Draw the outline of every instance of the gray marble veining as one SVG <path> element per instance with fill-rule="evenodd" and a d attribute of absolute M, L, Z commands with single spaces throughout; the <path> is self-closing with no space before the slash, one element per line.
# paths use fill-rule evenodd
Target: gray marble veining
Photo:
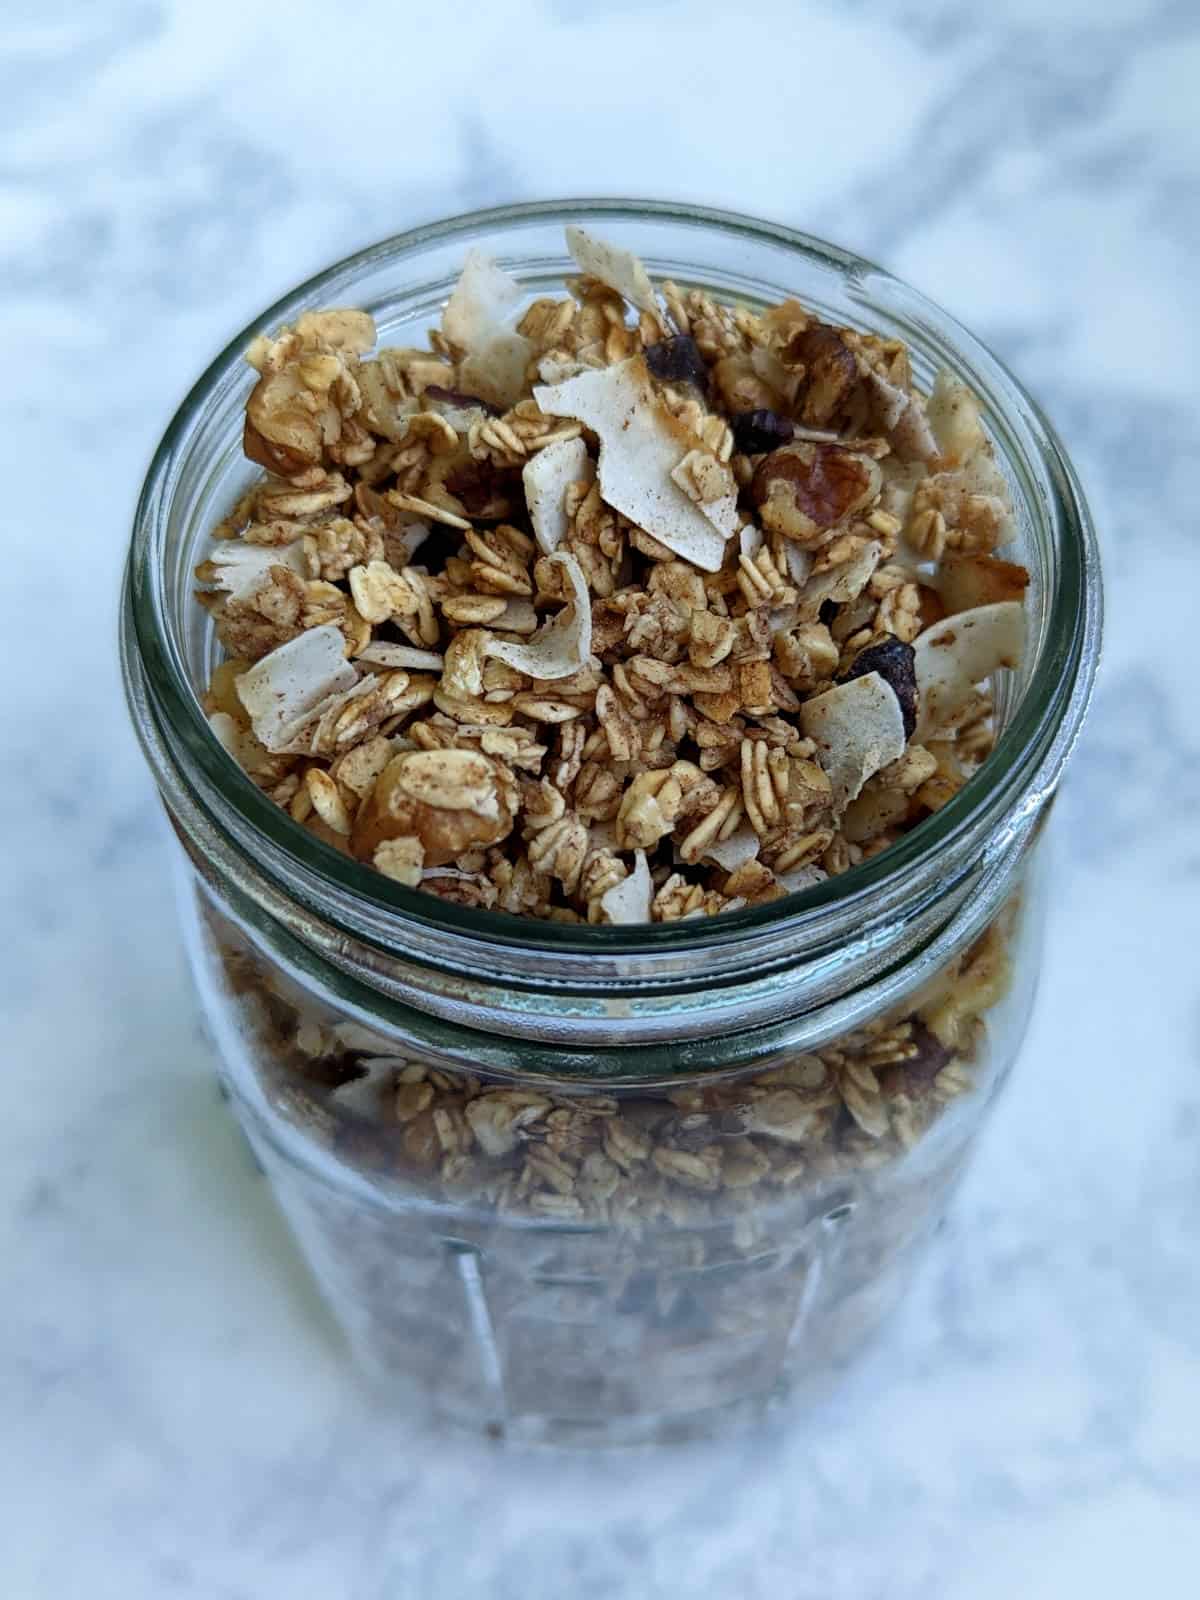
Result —
<path fill-rule="evenodd" d="M 765 1600 L 1053 1600 L 1183 1591 L 1200 1564 L 1200 720 L 1187 650 L 1200 563 L 1192 490 L 1200 401 L 1200 319 L 1197 315 L 1200 17 L 1189 0 L 1021 0 L 988 9 L 946 0 L 762 3 L 741 13 L 701 0 L 644 5 L 537 0 L 436 8 L 289 6 L 61 3 L 7 8 L 0 66 L 0 326 L 8 359 L 0 443 L 8 486 L 1 895 L 6 1098 L 0 1144 L 0 1591 L 14 1600 L 473 1597 Z M 219 1102 L 179 951 L 162 832 L 119 698 L 113 638 L 117 578 L 139 476 L 169 412 L 210 353 L 265 302 L 331 258 L 411 222 L 485 203 L 574 192 L 674 195 L 776 216 L 874 255 L 945 303 L 1018 369 L 1061 428 L 1087 482 L 1106 548 L 1110 621 L 1102 685 L 1057 817 L 1057 868 L 1042 996 L 1024 1061 L 923 1278 L 883 1350 L 821 1412 L 722 1444 L 622 1460 L 512 1457 L 377 1414 L 356 1388 L 268 1198 Z"/>

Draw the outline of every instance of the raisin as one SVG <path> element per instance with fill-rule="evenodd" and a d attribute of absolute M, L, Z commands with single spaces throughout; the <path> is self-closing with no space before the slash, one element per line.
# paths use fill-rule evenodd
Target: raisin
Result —
<path fill-rule="evenodd" d="M 795 426 L 789 418 L 769 409 L 757 409 L 738 413 L 732 417 L 731 424 L 736 448 L 744 454 L 751 455 L 772 451 L 779 446 L 791 442 Z"/>
<path fill-rule="evenodd" d="M 900 706 L 906 739 L 911 738 L 916 726 L 917 708 L 917 691 L 913 646 L 897 638 L 890 637 L 877 644 L 871 645 L 860 652 L 847 672 L 837 680 L 842 683 L 875 671 L 892 687 Z"/>
<path fill-rule="evenodd" d="M 648 368 L 654 376 L 664 382 L 677 383 L 690 383 L 707 396 L 709 385 L 709 375 L 707 366 L 694 339 L 687 335 L 678 335 L 663 340 L 646 348 L 643 354 Z"/>
<path fill-rule="evenodd" d="M 493 416 L 501 415 L 501 408 L 476 395 L 436 385 L 429 385 L 422 391 L 422 395 L 445 405 L 465 409 L 478 408 Z"/>

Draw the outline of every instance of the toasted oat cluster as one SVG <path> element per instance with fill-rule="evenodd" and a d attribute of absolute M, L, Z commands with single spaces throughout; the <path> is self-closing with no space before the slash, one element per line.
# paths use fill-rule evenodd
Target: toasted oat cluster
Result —
<path fill-rule="evenodd" d="M 612 1093 L 603 1086 L 506 1082 L 388 1052 L 389 1042 L 357 1023 L 321 1012 L 228 924 L 214 920 L 227 981 L 238 998 L 273 1105 L 355 1164 L 408 1181 L 434 1182 L 448 1198 L 479 1203 L 506 1213 L 630 1225 L 738 1219 L 747 1245 L 757 1237 L 754 1210 L 765 1201 L 839 1177 L 886 1167 L 922 1139 L 950 1103 L 975 1088 L 984 1064 L 985 1015 L 1006 994 L 1010 980 L 1009 942 L 1018 907 L 1014 901 L 978 940 L 945 968 L 909 1004 L 821 1047 L 735 1078 Z"/>
<path fill-rule="evenodd" d="M 946 373 L 922 396 L 903 343 L 824 323 L 793 300 L 760 313 L 650 278 L 637 258 L 570 227 L 567 242 L 581 273 L 566 296 L 532 301 L 496 263 L 472 251 L 427 350 L 375 347 L 373 319 L 354 309 L 308 313 L 247 352 L 259 378 L 247 402 L 244 452 L 267 473 L 223 522 L 196 576 L 226 654 L 205 701 L 215 735 L 258 784 L 310 831 L 394 879 L 456 902 L 561 921 L 633 923 L 707 915 L 771 900 L 874 855 L 951 798 L 991 748 L 991 703 L 982 686 L 1021 658 L 1027 571 L 993 553 L 1010 537 L 1011 506 L 971 392 Z"/>

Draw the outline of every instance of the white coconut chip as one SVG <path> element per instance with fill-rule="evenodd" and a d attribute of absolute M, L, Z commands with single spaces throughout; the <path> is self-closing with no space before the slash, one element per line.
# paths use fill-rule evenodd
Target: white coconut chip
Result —
<path fill-rule="evenodd" d="M 799 892 L 826 880 L 829 874 L 814 864 L 808 864 L 781 874 L 775 874 L 776 881 L 790 893 Z"/>
<path fill-rule="evenodd" d="M 753 560 L 760 553 L 764 543 L 764 536 L 761 529 L 752 523 L 747 523 L 739 529 L 739 552 Z"/>
<path fill-rule="evenodd" d="M 568 225 L 565 229 L 567 247 L 582 273 L 603 283 L 639 310 L 658 316 L 659 310 L 656 294 L 644 264 L 634 253 L 603 241 L 577 225 Z"/>
<path fill-rule="evenodd" d="M 927 406 L 928 421 L 945 464 L 965 464 L 984 449 L 986 441 L 981 422 L 979 402 L 971 390 L 946 370 L 937 373 Z"/>
<path fill-rule="evenodd" d="M 830 780 L 836 810 L 841 810 L 859 794 L 865 782 L 878 770 L 903 756 L 906 746 L 903 719 L 897 694 L 879 674 L 873 671 L 836 686 L 804 703 L 799 711 L 803 732 L 817 744 L 817 758 Z"/>
<path fill-rule="evenodd" d="M 906 461 L 930 461 L 938 452 L 938 445 L 928 419 L 924 404 L 919 397 L 884 378 L 872 370 L 867 377 L 867 386 L 878 422 L 899 456 Z"/>
<path fill-rule="evenodd" d="M 606 502 L 680 557 L 707 571 L 716 572 L 722 565 L 727 540 L 739 530 L 734 494 L 701 507 L 670 479 L 672 471 L 696 440 L 662 405 L 642 356 L 634 356 L 619 364 L 585 373 L 557 385 L 534 387 L 534 397 L 544 414 L 571 417 L 591 428 L 600 438 L 599 489 Z"/>
<path fill-rule="evenodd" d="M 534 350 L 532 342 L 520 334 L 510 331 L 498 333 L 466 354 L 459 365 L 459 379 L 465 387 L 494 406 L 506 409 L 516 404 L 525 393 L 527 369 Z"/>
<path fill-rule="evenodd" d="M 600 898 L 600 906 L 610 923 L 617 924 L 647 923 L 651 921 L 651 909 L 654 887 L 644 850 L 639 849 L 634 852 L 635 866 L 625 878 L 604 893 Z"/>
<path fill-rule="evenodd" d="M 790 540 L 784 540 L 784 553 L 788 579 L 799 589 L 803 591 L 809 580 L 814 560 L 813 553 L 805 550 Z"/>
<path fill-rule="evenodd" d="M 757 858 L 761 842 L 758 835 L 750 825 L 744 824 L 726 839 L 715 841 L 703 850 L 703 859 L 714 863 L 726 872 L 733 872 L 748 862 Z"/>
<path fill-rule="evenodd" d="M 510 322 L 523 294 L 520 284 L 484 253 L 475 248 L 468 252 L 460 277 L 442 313 L 441 331 L 448 340 L 464 352 L 458 368 L 458 380 L 462 389 L 504 409 L 512 406 L 524 391 L 526 371 L 535 349 L 531 342 L 513 330 Z"/>
<path fill-rule="evenodd" d="M 340 629 L 331 623 L 305 631 L 259 660 L 236 680 L 237 695 L 249 715 L 255 735 L 269 751 L 283 753 L 295 728 L 330 696 L 354 689 L 358 682 L 358 673 L 344 656 L 345 641 Z"/>
<path fill-rule="evenodd" d="M 522 293 L 520 284 L 494 260 L 476 247 L 467 252 L 461 273 L 442 313 L 441 331 L 448 340 L 466 352 L 486 344 L 508 326 Z"/>
<path fill-rule="evenodd" d="M 347 690 L 332 694 L 322 699 L 309 711 L 283 726 L 277 737 L 276 753 L 310 755 L 323 748 L 334 735 L 337 722 L 345 709 L 352 701 L 375 693 L 377 681 L 372 674 L 366 673 Z"/>
<path fill-rule="evenodd" d="M 581 670 L 590 657 L 592 632 L 591 609 L 586 580 L 576 557 L 560 550 L 547 558 L 562 565 L 567 574 L 574 598 L 526 644 L 491 638 L 486 646 L 485 655 L 498 658 L 517 671 L 540 680 L 550 680 L 568 677 Z"/>
<path fill-rule="evenodd" d="M 811 621 L 817 618 L 824 603 L 830 601 L 841 604 L 857 599 L 869 582 L 882 556 L 883 546 L 879 541 L 869 541 L 859 553 L 851 560 L 809 579 L 799 597 L 798 610 L 801 621 Z"/>
<path fill-rule="evenodd" d="M 522 481 L 535 537 L 542 550 L 548 554 L 556 551 L 568 531 L 569 523 L 565 507 L 565 496 L 570 484 L 580 480 L 591 481 L 594 471 L 584 439 L 577 437 L 552 443 L 534 454 L 522 469 Z"/>
<path fill-rule="evenodd" d="M 283 566 L 303 578 L 308 576 L 304 556 L 303 541 L 298 539 L 282 546 L 247 544 L 240 540 L 222 540 L 215 545 L 207 563 L 208 580 L 217 589 L 236 599 L 245 599 L 262 586 L 273 566 Z"/>
<path fill-rule="evenodd" d="M 951 718 L 969 700 L 976 686 L 1002 667 L 1014 669 L 1020 664 L 1025 642 L 1025 618 L 1022 604 L 1016 600 L 982 606 L 944 618 L 921 633 L 913 643 L 913 662 L 918 692 L 918 714 L 914 738 L 920 741 Z"/>
<path fill-rule="evenodd" d="M 394 670 L 405 670 L 423 672 L 441 672 L 444 667 L 444 655 L 398 643 L 374 641 L 360 651 L 355 659 L 360 662 L 381 666 Z"/>

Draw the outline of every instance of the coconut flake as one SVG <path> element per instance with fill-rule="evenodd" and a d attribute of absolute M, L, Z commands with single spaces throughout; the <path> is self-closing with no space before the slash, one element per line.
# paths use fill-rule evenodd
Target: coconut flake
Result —
<path fill-rule="evenodd" d="M 1017 668 L 1024 650 L 1025 620 L 1022 604 L 1014 600 L 981 606 L 946 617 L 925 630 L 914 642 L 914 667 L 918 689 L 918 718 L 914 738 L 921 740 L 952 717 L 970 698 L 976 685 L 1001 668 Z"/>
<path fill-rule="evenodd" d="M 744 824 L 726 839 L 715 841 L 703 850 L 703 859 L 712 861 L 723 870 L 731 873 L 758 856 L 761 840 L 751 825 Z"/>
<path fill-rule="evenodd" d="M 739 552 L 752 560 L 757 557 L 763 547 L 764 537 L 761 528 L 752 523 L 746 523 L 739 529 Z"/>
<path fill-rule="evenodd" d="M 817 618 L 824 603 L 829 600 L 840 604 L 855 600 L 867 586 L 882 556 L 883 546 L 879 541 L 869 541 L 859 553 L 849 561 L 834 567 L 808 580 L 799 598 L 798 607 L 801 620 L 811 621 Z"/>
<path fill-rule="evenodd" d="M 530 341 L 511 329 L 512 316 L 523 294 L 520 284 L 484 253 L 474 248 L 467 255 L 460 277 L 442 313 L 441 331 L 449 341 L 464 352 L 457 374 L 462 387 L 488 404 L 508 408 L 524 393 L 526 369 L 535 349 Z"/>
<path fill-rule="evenodd" d="M 645 266 L 635 254 L 603 241 L 577 225 L 569 225 L 564 229 L 568 250 L 583 273 L 603 283 L 639 310 L 658 316 L 659 310 L 656 295 Z"/>
<path fill-rule="evenodd" d="M 334 624 L 325 624 L 304 632 L 267 654 L 235 680 L 238 697 L 249 715 L 255 736 L 273 753 L 283 753 L 292 730 L 330 696 L 351 690 L 358 682 L 357 670 L 345 659 L 343 634 Z"/>
<path fill-rule="evenodd" d="M 959 613 L 985 605 L 1021 599 L 1029 583 L 1029 572 L 1024 566 L 988 555 L 968 555 L 946 554 L 938 565 L 933 585 L 941 596 L 948 613 Z"/>
<path fill-rule="evenodd" d="M 604 893 L 600 898 L 600 907 L 611 924 L 647 923 L 651 921 L 651 906 L 653 894 L 653 883 L 644 850 L 639 849 L 634 852 L 635 866 L 625 878 Z"/>
<path fill-rule="evenodd" d="M 981 422 L 979 402 L 971 390 L 945 369 L 937 374 L 927 407 L 928 422 L 945 465 L 963 465 L 985 449 L 986 441 Z"/>
<path fill-rule="evenodd" d="M 532 342 L 520 334 L 509 331 L 496 334 L 467 353 L 459 365 L 459 378 L 492 405 L 505 409 L 517 403 L 525 392 L 527 369 L 534 350 Z"/>
<path fill-rule="evenodd" d="M 569 677 L 582 668 L 590 658 L 592 629 L 590 600 L 586 580 L 576 557 L 560 550 L 547 558 L 562 565 L 567 574 L 573 593 L 573 600 L 539 630 L 528 644 L 491 638 L 484 654 L 501 659 L 516 670 L 536 679 L 547 680 Z"/>
<path fill-rule="evenodd" d="M 841 810 L 859 794 L 865 782 L 876 772 L 904 754 L 906 744 L 902 714 L 897 696 L 879 673 L 870 673 L 840 684 L 804 703 L 799 711 L 803 732 L 816 742 L 818 759 L 830 780 L 836 810 Z"/>
<path fill-rule="evenodd" d="M 310 755 L 321 749 L 334 734 L 337 721 L 351 701 L 374 694 L 378 681 L 368 672 L 346 690 L 326 696 L 307 712 L 284 725 L 278 734 L 274 753 Z"/>
<path fill-rule="evenodd" d="M 928 461 L 938 454 L 938 445 L 926 414 L 925 406 L 920 397 L 893 383 L 877 372 L 872 371 L 867 375 L 866 384 L 876 420 L 900 457 L 907 461 Z"/>
<path fill-rule="evenodd" d="M 441 672 L 444 667 L 444 658 L 442 654 L 398 643 L 374 641 L 358 652 L 357 661 L 387 668 L 423 672 Z"/>
<path fill-rule="evenodd" d="M 240 540 L 222 540 L 217 543 L 203 568 L 205 581 L 236 599 L 246 599 L 267 580 L 271 567 L 284 566 L 302 578 L 307 576 L 302 540 L 297 539 L 286 545 L 280 546 L 246 544 Z"/>
<path fill-rule="evenodd" d="M 739 530 L 734 494 L 700 507 L 670 478 L 673 470 L 696 440 L 661 404 L 643 357 L 635 356 L 611 367 L 586 372 L 559 385 L 534 387 L 534 397 L 544 414 L 573 417 L 592 429 L 600 437 L 599 483 L 605 501 L 681 558 L 713 573 L 722 566 L 727 539 Z"/>
<path fill-rule="evenodd" d="M 814 560 L 814 555 L 790 540 L 784 540 L 784 552 L 787 574 L 790 580 L 798 589 L 803 590 L 809 581 Z"/>
<path fill-rule="evenodd" d="M 478 248 L 473 248 L 467 253 L 461 273 L 442 314 L 441 331 L 450 342 L 466 352 L 486 344 L 508 325 L 522 292 L 519 283 L 494 260 Z"/>
<path fill-rule="evenodd" d="M 552 443 L 533 455 L 522 471 L 523 486 L 535 536 L 541 549 L 548 554 L 557 550 L 568 530 L 569 524 L 564 502 L 567 490 L 572 483 L 585 479 L 590 481 L 594 473 L 586 445 L 581 437 Z"/>
<path fill-rule="evenodd" d="M 829 874 L 814 864 L 808 864 L 781 874 L 775 874 L 776 881 L 790 893 L 799 892 L 826 880 Z"/>

